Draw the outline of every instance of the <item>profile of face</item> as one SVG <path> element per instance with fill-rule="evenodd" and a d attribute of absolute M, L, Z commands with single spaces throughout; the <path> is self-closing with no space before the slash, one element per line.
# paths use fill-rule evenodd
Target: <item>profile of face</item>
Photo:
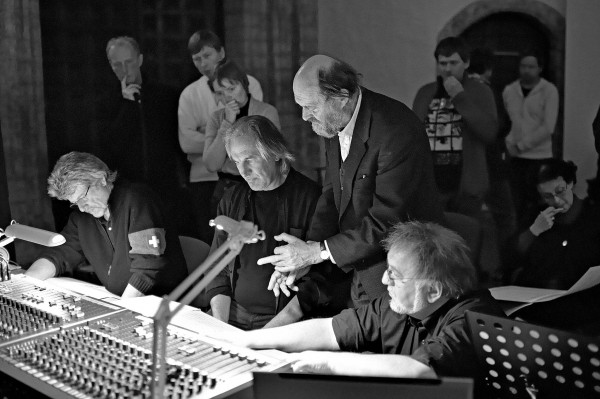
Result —
<path fill-rule="evenodd" d="M 438 55 L 437 60 L 437 74 L 445 80 L 448 77 L 452 76 L 459 80 L 463 78 L 465 70 L 469 67 L 470 63 L 463 61 L 460 55 L 456 52 L 449 56 Z"/>
<path fill-rule="evenodd" d="M 253 191 L 269 191 L 278 187 L 282 181 L 282 176 L 276 160 L 267 160 L 262 157 L 256 146 L 256 141 L 253 137 L 243 136 L 233 138 L 230 143 L 229 148 L 229 154 L 230 158 L 235 164 L 240 174 L 248 184 Z"/>
<path fill-rule="evenodd" d="M 348 101 L 348 98 L 340 97 L 325 98 L 319 91 L 318 87 L 309 87 L 297 81 L 299 78 L 295 78 L 293 86 L 295 101 L 302 109 L 302 119 L 310 123 L 314 132 L 320 136 L 327 138 L 331 138 L 337 136 L 347 123 L 351 116 L 344 108 Z"/>
<path fill-rule="evenodd" d="M 572 205 L 574 196 L 573 191 L 573 183 L 567 183 L 561 175 L 557 178 L 537 185 L 538 191 L 544 202 L 548 205 L 557 209 L 561 208 L 563 213 L 567 212 Z"/>
<path fill-rule="evenodd" d="M 542 69 L 538 63 L 537 57 L 533 56 L 526 56 L 521 59 L 519 67 L 519 73 L 521 81 L 525 83 L 533 83 L 537 81 L 541 75 Z"/>
<path fill-rule="evenodd" d="M 241 82 L 227 79 L 223 79 L 220 83 L 216 80 L 213 81 L 213 89 L 214 89 L 216 98 L 225 103 L 232 101 L 234 101 L 241 107 L 245 106 L 248 100 L 248 95 Z"/>
<path fill-rule="evenodd" d="M 107 186 L 107 181 L 103 178 L 98 180 L 95 184 L 87 185 L 78 184 L 71 196 L 67 199 L 71 204 L 72 208 L 76 206 L 82 212 L 88 213 L 97 218 L 103 217 L 108 207 L 108 201 L 111 191 Z"/>
<path fill-rule="evenodd" d="M 125 78 L 126 84 L 130 84 L 134 83 L 139 84 L 141 81 L 141 68 L 143 61 L 143 55 L 136 52 L 132 47 L 127 44 L 115 45 L 110 48 L 108 54 L 108 59 L 111 67 L 118 80 L 121 81 Z"/>
<path fill-rule="evenodd" d="M 197 53 L 192 55 L 192 60 L 194 65 L 201 74 L 205 76 L 211 81 L 214 77 L 214 72 L 218 64 L 225 56 L 225 51 L 223 47 L 219 50 L 217 50 L 210 46 L 205 46 Z"/>
<path fill-rule="evenodd" d="M 417 274 L 413 259 L 401 251 L 397 250 L 391 250 L 387 256 L 388 269 L 384 273 L 382 279 L 382 283 L 387 286 L 388 292 L 390 296 L 390 306 L 393 311 L 399 314 L 406 314 L 411 315 L 421 311 L 430 304 L 428 296 L 428 291 L 429 285 L 427 280 L 415 278 Z"/>

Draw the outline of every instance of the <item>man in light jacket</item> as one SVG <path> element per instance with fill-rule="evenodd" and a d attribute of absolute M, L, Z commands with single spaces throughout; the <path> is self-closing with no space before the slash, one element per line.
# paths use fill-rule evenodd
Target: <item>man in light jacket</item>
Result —
<path fill-rule="evenodd" d="M 540 164 L 552 157 L 552 137 L 556 124 L 558 114 L 559 102 L 558 91 L 555 85 L 541 77 L 542 67 L 542 61 L 540 56 L 534 52 L 526 52 L 521 55 L 519 70 L 520 78 L 507 86 L 504 90 L 503 95 L 504 104 L 512 124 L 511 129 L 506 138 L 507 150 L 511 156 L 512 182 L 517 216 L 520 223 L 530 207 L 535 206 L 538 197 L 532 177 L 532 170 L 536 170 Z"/>

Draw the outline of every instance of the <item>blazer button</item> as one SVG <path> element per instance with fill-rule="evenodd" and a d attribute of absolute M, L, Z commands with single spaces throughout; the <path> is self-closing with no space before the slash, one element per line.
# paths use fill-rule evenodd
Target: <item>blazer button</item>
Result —
<path fill-rule="evenodd" d="M 341 187 L 341 191 L 345 190 L 344 189 L 343 184 Z"/>

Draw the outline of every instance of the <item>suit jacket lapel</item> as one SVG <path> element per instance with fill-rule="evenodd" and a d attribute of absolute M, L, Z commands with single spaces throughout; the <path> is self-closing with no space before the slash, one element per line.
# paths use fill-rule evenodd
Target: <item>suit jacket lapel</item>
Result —
<path fill-rule="evenodd" d="M 349 153 L 342 166 L 343 173 L 340 171 L 341 188 L 341 195 L 339 211 L 340 220 L 344 213 L 353 193 L 353 185 L 355 180 L 355 176 L 359 165 L 366 151 L 366 143 L 369 137 L 371 113 L 368 103 L 368 90 L 361 88 L 362 92 L 362 99 L 361 106 L 358 113 L 353 133 Z"/>
<path fill-rule="evenodd" d="M 329 176 L 332 186 L 334 197 L 335 204 L 339 214 L 340 206 L 340 161 L 341 163 L 340 148 L 339 141 L 337 137 L 333 137 L 335 138 L 325 140 L 327 147 L 327 153 L 328 167 L 327 172 Z"/>

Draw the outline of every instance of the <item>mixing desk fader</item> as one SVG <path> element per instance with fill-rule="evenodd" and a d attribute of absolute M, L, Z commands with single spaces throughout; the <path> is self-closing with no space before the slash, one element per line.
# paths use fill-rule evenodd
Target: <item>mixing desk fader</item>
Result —
<path fill-rule="evenodd" d="M 80 295 L 48 288 L 43 282 L 29 278 L 23 275 L 15 275 L 11 280 L 0 282 L 0 346 L 6 342 L 65 326 L 72 325 L 119 311 L 122 308 L 91 298 L 84 297 Z"/>
<path fill-rule="evenodd" d="M 0 282 L 0 298 L 2 337 L 3 341 L 0 345 L 0 370 L 18 380 L 53 398 L 150 398 L 152 366 L 153 320 L 138 313 L 101 301 L 48 288 L 29 278 L 15 276 L 11 282 Z M 287 365 L 282 358 L 220 342 L 200 335 L 188 328 L 171 325 L 167 331 L 167 390 L 163 396 L 170 398 L 213 398 L 226 396 L 250 384 L 253 371 L 276 371 Z"/>

